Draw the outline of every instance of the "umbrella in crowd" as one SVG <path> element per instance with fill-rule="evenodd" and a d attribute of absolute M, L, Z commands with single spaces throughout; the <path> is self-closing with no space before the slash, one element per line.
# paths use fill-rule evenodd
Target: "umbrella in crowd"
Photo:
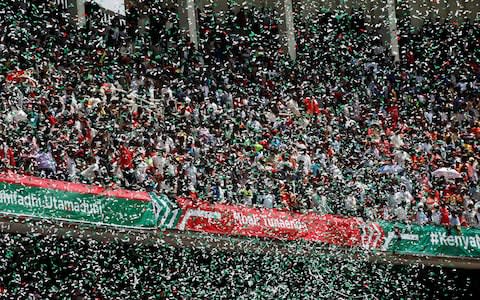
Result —
<path fill-rule="evenodd" d="M 383 174 L 396 174 L 400 173 L 404 170 L 401 166 L 397 165 L 387 165 L 383 166 L 378 169 L 378 173 Z"/>
<path fill-rule="evenodd" d="M 462 175 L 457 171 L 455 169 L 442 167 L 432 172 L 432 175 L 436 177 L 443 177 L 446 179 L 453 179 L 462 178 Z"/>

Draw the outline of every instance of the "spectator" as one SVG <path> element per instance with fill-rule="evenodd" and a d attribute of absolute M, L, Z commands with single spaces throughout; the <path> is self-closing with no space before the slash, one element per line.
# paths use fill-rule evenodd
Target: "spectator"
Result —
<path fill-rule="evenodd" d="M 428 223 L 428 218 L 424 211 L 423 205 L 419 205 L 418 208 L 418 210 L 416 216 L 416 223 L 419 225 L 424 225 Z"/>
<path fill-rule="evenodd" d="M 435 204 L 433 209 L 432 210 L 431 220 L 434 225 L 441 225 L 442 215 L 442 214 L 438 205 L 439 204 Z"/>
<path fill-rule="evenodd" d="M 146 27 L 136 32 L 135 23 L 159 2 L 132 8 L 127 25 L 108 24 L 91 14 L 84 31 L 69 21 L 69 14 L 60 14 L 49 2 L 35 1 L 20 15 L 10 2 L 0 4 L 0 86 L 0 145 L 1 169 L 57 179 L 145 190 L 214 201 L 278 207 L 301 211 L 313 208 L 323 212 L 407 220 L 409 215 L 419 216 L 416 222 L 424 223 L 424 217 L 413 201 L 424 203 L 423 213 L 431 218 L 430 223 L 447 225 L 450 221 L 446 201 L 452 212 L 460 208 L 468 195 L 476 208 L 480 200 L 478 191 L 479 73 L 474 48 L 479 37 L 479 23 L 455 25 L 449 22 L 425 24 L 418 35 L 405 31 L 401 63 L 393 64 L 386 59 L 388 49 L 380 44 L 380 34 L 373 29 L 358 28 L 349 14 L 319 12 L 309 21 L 295 15 L 297 34 L 297 60 L 291 64 L 280 46 L 279 20 L 275 15 L 255 8 L 241 12 L 227 12 L 222 19 L 211 10 L 201 12 L 199 48 L 195 49 L 181 32 L 175 15 L 163 11 Z M 452 166 L 461 176 L 450 187 L 430 174 L 438 168 Z M 459 215 L 472 226 L 472 210 Z M 379 175 L 381 166 L 392 166 L 391 171 Z M 469 25 L 472 33 L 459 36 Z M 459 43 L 443 43 L 448 37 Z M 232 29 L 232 21 L 243 25 Z"/>

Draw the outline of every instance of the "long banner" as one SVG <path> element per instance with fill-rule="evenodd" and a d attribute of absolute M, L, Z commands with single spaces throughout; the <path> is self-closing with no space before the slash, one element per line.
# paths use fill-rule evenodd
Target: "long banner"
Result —
<path fill-rule="evenodd" d="M 167 226 L 170 225 L 174 226 L 178 217 L 174 216 L 172 212 L 178 212 L 168 208 L 170 203 L 164 196 L 158 197 L 152 197 L 148 193 L 123 190 L 109 190 L 96 186 L 86 185 L 13 174 L 0 174 L 0 213 L 17 216 L 59 220 L 70 222 L 91 223 L 110 226 L 136 228 L 158 228 L 158 220 L 168 220 Z"/>
<path fill-rule="evenodd" d="M 476 228 L 462 228 L 460 233 L 453 230 L 448 231 L 445 227 L 426 225 L 422 226 L 397 223 L 393 223 L 381 221 L 379 224 L 383 229 L 386 236 L 383 244 L 380 249 L 381 250 L 392 253 L 437 256 L 468 257 L 476 257 L 480 258 L 480 230 Z"/>
<path fill-rule="evenodd" d="M 381 251 L 391 253 L 417 255 L 464 257 L 480 257 L 480 229 L 472 228 L 463 228 L 460 234 L 453 230 L 449 233 L 446 228 L 438 226 L 422 226 L 382 221 L 378 222 L 365 222 L 357 218 L 347 218 L 331 215 L 320 215 L 312 213 L 303 214 L 273 209 L 257 209 L 234 205 L 218 204 L 212 204 L 184 199 L 178 199 L 179 206 L 183 209 L 178 225 L 178 229 L 225 235 L 268 238 L 288 240 L 303 240 L 348 247 L 361 247 L 375 251 Z"/>
<path fill-rule="evenodd" d="M 321 215 L 313 213 L 302 214 L 298 213 L 273 209 L 259 209 L 233 205 L 219 204 L 211 204 L 199 201 L 194 202 L 187 199 L 176 199 L 182 210 L 182 215 L 178 223 L 178 229 L 225 235 L 268 238 L 288 240 L 305 240 L 340 246 L 355 247 L 359 246 L 373 248 L 380 246 L 383 240 L 383 231 L 375 224 L 368 225 L 356 218 L 347 218 L 331 215 Z"/>
<path fill-rule="evenodd" d="M 195 231 L 210 234 L 289 240 L 302 240 L 346 247 L 361 247 L 375 251 L 414 255 L 465 257 L 480 257 L 480 228 L 462 228 L 461 232 L 449 231 L 443 227 L 426 225 L 422 226 L 382 221 L 367 223 L 358 218 L 310 213 L 303 214 L 284 210 L 251 208 L 239 205 L 213 204 L 202 201 L 179 198 L 175 204 L 165 196 L 125 190 L 108 190 L 101 187 L 11 174 L 0 174 L 0 214 L 17 216 L 59 220 L 129 228 L 152 229 L 157 228 Z"/>

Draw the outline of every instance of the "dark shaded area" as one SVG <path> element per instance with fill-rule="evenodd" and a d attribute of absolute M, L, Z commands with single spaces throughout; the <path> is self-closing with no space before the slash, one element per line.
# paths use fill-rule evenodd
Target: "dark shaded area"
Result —
<path fill-rule="evenodd" d="M 366 262 L 361 254 L 352 252 L 350 258 L 339 260 L 336 252 L 316 257 L 287 256 L 274 253 L 260 255 L 251 253 L 247 254 L 212 251 L 136 245 L 44 237 L 7 234 L 1 234 L 0 239 L 0 293 L 4 298 L 57 299 L 235 299 L 246 297 L 253 299 L 456 299 L 474 299 L 479 293 L 479 271 L 446 269 L 418 266 L 394 266 L 386 264 L 373 264 Z"/>

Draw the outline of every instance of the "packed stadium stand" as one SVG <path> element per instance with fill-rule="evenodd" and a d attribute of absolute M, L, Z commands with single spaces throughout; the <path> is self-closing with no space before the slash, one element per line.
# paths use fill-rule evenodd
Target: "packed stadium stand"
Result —
<path fill-rule="evenodd" d="M 173 202 L 180 198 L 195 202 L 275 209 L 291 212 L 339 215 L 370 222 L 381 220 L 408 224 L 444 226 L 449 234 L 461 235 L 468 228 L 480 228 L 479 152 L 480 128 L 480 36 L 479 3 L 472 1 L 387 1 L 387 5 L 372 1 L 254 1 L 247 5 L 220 1 L 125 1 L 124 11 L 107 11 L 96 1 L 1 0 L 0 11 L 0 174 L 15 174 L 108 188 L 138 191 L 166 197 Z M 226 299 L 252 297 L 256 299 L 392 299 L 399 297 L 418 299 L 466 299 L 478 295 L 478 285 L 451 270 L 368 264 L 355 256 L 341 261 L 336 257 L 308 258 L 178 249 L 88 240 L 0 233 L 0 296 L 21 299 Z M 439 285 L 429 285 L 430 278 Z"/>
<path fill-rule="evenodd" d="M 324 212 L 426 223 L 476 226 L 480 224 L 478 180 L 479 96 L 479 20 L 428 20 L 418 31 L 404 32 L 400 37 L 401 61 L 392 59 L 380 33 L 367 29 L 364 12 L 322 11 L 309 20 L 295 19 L 296 58 L 293 62 L 281 44 L 281 20 L 272 9 L 250 8 L 217 13 L 207 6 L 199 15 L 199 39 L 197 48 L 179 27 L 175 11 L 167 10 L 150 15 L 148 25 L 140 31 L 137 19 L 156 4 L 131 8 L 125 22 L 113 18 L 107 23 L 92 12 L 84 27 L 78 27 L 67 10 L 59 10 L 54 2 L 36 1 L 3 1 L 1 5 L 2 76 L 1 169 L 20 173 L 71 181 L 163 193 L 172 198 L 184 196 L 216 202 L 229 202 L 302 211 L 312 209 Z"/>

